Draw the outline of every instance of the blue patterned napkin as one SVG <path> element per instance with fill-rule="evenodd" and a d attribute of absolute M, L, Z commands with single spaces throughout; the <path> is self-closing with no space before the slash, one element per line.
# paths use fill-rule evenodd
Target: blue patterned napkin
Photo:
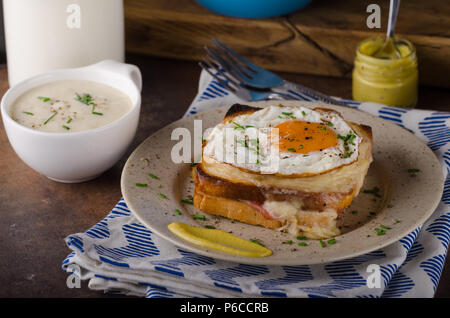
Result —
<path fill-rule="evenodd" d="M 291 297 L 432 297 L 435 292 L 445 260 L 450 239 L 450 177 L 447 176 L 442 201 L 432 216 L 424 225 L 390 246 L 355 258 L 325 264 L 306 266 L 280 266 L 246 265 L 214 259 L 180 249 L 154 234 L 140 223 L 129 210 L 122 199 L 104 219 L 83 233 L 69 235 L 65 240 L 72 252 L 63 262 L 62 267 L 66 272 L 88 281 L 89 288 L 106 292 L 149 297 L 262 297 L 266 296 Z M 344 100 L 346 104 L 388 120 L 408 129 L 429 145 L 441 162 L 445 175 L 450 171 L 450 113 L 419 110 L 408 110 L 371 103 L 360 103 Z M 230 94 L 216 81 L 206 73 L 202 71 L 198 93 L 185 116 L 211 108 L 243 101 Z M 383 283 L 380 288 L 368 288 L 367 281 L 371 272 L 367 272 L 368 264 L 379 264 Z M 293 98 L 311 101 L 312 97 L 291 92 Z"/>

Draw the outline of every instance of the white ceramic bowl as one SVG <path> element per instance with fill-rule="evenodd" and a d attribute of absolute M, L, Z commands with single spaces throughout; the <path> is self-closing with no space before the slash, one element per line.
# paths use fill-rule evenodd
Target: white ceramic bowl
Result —
<path fill-rule="evenodd" d="M 106 60 L 86 67 L 53 71 L 36 76 L 21 82 L 9 89 L 1 100 L 1 114 L 8 138 L 14 150 L 23 161 L 36 171 L 55 181 L 73 183 L 86 181 L 94 178 L 113 166 L 123 155 L 134 138 L 139 119 L 141 100 L 142 77 L 138 67 L 110 60 Z M 12 104 L 24 92 L 36 86 L 59 80 L 89 80 L 109 85 L 125 93 L 132 101 L 132 109 L 122 117 L 107 125 L 94 129 L 70 133 L 53 133 L 34 130 L 18 123 L 12 119 L 9 112 Z"/>

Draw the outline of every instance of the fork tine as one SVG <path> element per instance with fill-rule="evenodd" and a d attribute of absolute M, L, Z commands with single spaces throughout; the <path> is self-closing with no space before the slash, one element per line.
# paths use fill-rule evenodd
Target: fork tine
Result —
<path fill-rule="evenodd" d="M 237 72 L 236 76 L 240 77 L 244 76 L 248 78 L 252 79 L 253 77 L 249 72 L 247 68 L 229 54 L 228 55 L 227 51 L 220 47 L 216 46 L 213 50 L 208 47 L 204 47 L 207 51 L 209 50 L 211 54 L 213 54 L 215 59 L 219 59 L 223 63 L 227 63 L 223 67 L 227 69 L 227 68 L 231 71 Z"/>
<path fill-rule="evenodd" d="M 220 42 L 220 44 L 216 41 L 217 42 L 212 41 L 213 44 L 215 48 L 223 58 L 227 60 L 231 63 L 242 72 L 246 76 L 252 78 L 252 76 L 249 72 L 254 73 L 252 74 L 257 74 L 257 71 L 256 71 L 248 65 L 238 58 L 235 56 L 238 56 L 236 52 L 233 51 Z"/>
<path fill-rule="evenodd" d="M 229 61 L 243 73 L 244 73 L 244 75 L 250 78 L 253 78 L 253 75 L 248 72 L 250 72 L 254 74 L 256 74 L 258 73 L 246 65 L 242 63 L 233 56 L 228 52 L 227 51 L 220 48 L 218 48 L 223 55 L 224 59 L 228 60 Z"/>
<path fill-rule="evenodd" d="M 247 66 L 242 64 L 226 51 L 220 48 L 216 48 L 219 50 L 218 56 L 219 55 L 226 61 L 233 66 L 238 69 L 240 73 L 241 73 L 245 76 L 251 79 L 253 78 L 253 75 L 249 72 L 251 72 L 247 67 Z M 255 74 L 255 71 L 251 73 Z"/>
<path fill-rule="evenodd" d="M 236 78 L 247 77 L 251 79 L 252 77 L 249 73 L 244 70 L 226 56 L 224 54 L 220 54 L 214 49 L 210 48 L 207 46 L 205 46 L 205 49 L 208 55 L 211 59 L 215 61 L 230 73 L 236 77 Z"/>
<path fill-rule="evenodd" d="M 240 82 L 223 70 L 222 69 L 220 65 L 213 61 L 209 61 L 205 58 L 204 57 L 204 62 L 212 68 L 227 80 L 232 83 L 235 87 L 240 87 Z"/>
<path fill-rule="evenodd" d="M 259 72 L 253 68 L 253 63 L 252 63 L 234 51 L 228 47 L 223 43 L 216 38 L 215 37 L 210 41 L 217 47 L 219 47 L 238 61 L 244 66 L 254 73 L 255 73 Z"/>
<path fill-rule="evenodd" d="M 226 82 L 224 81 L 210 70 L 212 67 L 212 69 L 216 69 L 213 65 L 206 60 L 205 59 L 199 62 L 200 67 L 206 71 L 222 85 L 230 91 L 234 93 L 235 91 L 236 93 L 236 89 L 234 88 Z"/>

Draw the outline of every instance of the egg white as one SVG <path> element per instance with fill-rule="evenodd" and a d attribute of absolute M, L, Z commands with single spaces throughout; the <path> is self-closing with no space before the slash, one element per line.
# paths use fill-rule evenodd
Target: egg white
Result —
<path fill-rule="evenodd" d="M 219 162 L 227 163 L 240 168 L 260 173 L 288 175 L 312 175 L 322 173 L 353 162 L 358 159 L 358 148 L 362 139 L 338 113 L 332 111 L 314 110 L 310 108 L 299 106 L 270 106 L 250 114 L 246 114 L 235 117 L 231 122 L 217 124 L 206 139 L 206 144 L 203 150 L 203 155 L 211 158 Z M 305 154 L 290 152 L 280 152 L 277 147 L 271 147 L 270 138 L 271 128 L 289 120 L 300 120 L 315 123 L 332 122 L 326 129 L 331 129 L 339 136 L 355 135 L 351 143 L 346 143 L 343 139 L 339 139 L 336 146 Z"/>

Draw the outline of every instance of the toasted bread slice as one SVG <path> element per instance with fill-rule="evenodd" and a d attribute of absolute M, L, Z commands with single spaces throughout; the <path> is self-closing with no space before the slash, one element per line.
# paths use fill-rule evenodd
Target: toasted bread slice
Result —
<path fill-rule="evenodd" d="M 326 193 L 316 192 L 318 193 L 302 191 L 252 185 L 236 182 L 232 182 L 228 180 L 215 177 L 210 175 L 202 169 L 201 162 L 193 169 L 193 177 L 195 181 L 195 188 L 200 192 L 206 195 L 242 201 L 249 201 L 257 203 L 263 203 L 269 198 L 275 201 L 298 200 L 302 200 L 302 210 L 321 211 L 331 208 L 340 212 L 342 209 L 349 205 L 355 194 L 358 189 L 354 188 L 347 192 L 332 192 Z"/>
<path fill-rule="evenodd" d="M 224 217 L 251 225 L 256 225 L 271 229 L 284 229 L 293 234 L 301 234 L 311 239 L 316 239 L 327 238 L 339 235 L 340 231 L 336 226 L 337 211 L 329 210 L 322 212 L 300 211 L 293 218 L 280 220 L 268 218 L 259 209 L 252 207 L 249 203 L 205 194 L 195 189 L 193 198 L 195 206 L 203 212 Z M 282 207 L 283 202 L 280 202 Z"/>
<path fill-rule="evenodd" d="M 238 201 L 215 196 L 207 195 L 198 191 L 196 187 L 194 193 L 193 200 L 196 207 L 202 211 L 207 213 L 224 217 L 253 225 L 259 225 L 264 227 L 273 229 L 281 227 L 282 223 L 278 220 L 268 219 L 264 218 L 263 214 L 243 202 Z"/>

